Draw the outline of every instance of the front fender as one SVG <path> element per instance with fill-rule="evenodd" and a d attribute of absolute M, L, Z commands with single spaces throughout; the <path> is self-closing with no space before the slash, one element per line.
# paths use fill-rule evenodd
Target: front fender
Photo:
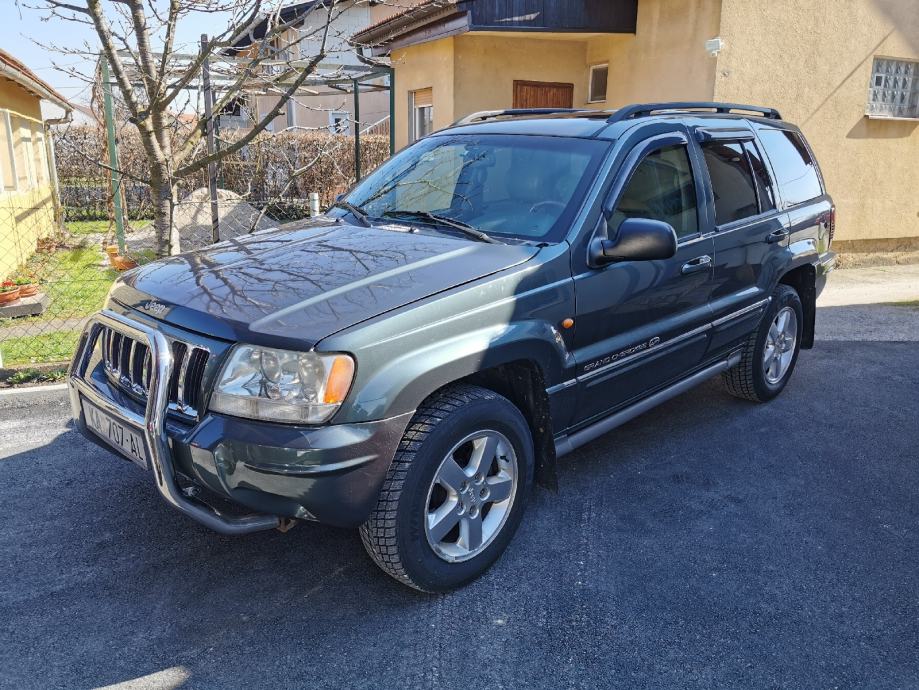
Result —
<path fill-rule="evenodd" d="M 424 345 L 400 355 L 376 369 L 371 378 L 366 380 L 351 404 L 351 417 L 367 419 L 379 419 L 398 415 L 413 411 L 435 391 L 450 383 L 487 369 L 517 361 L 533 361 L 539 368 L 546 382 L 562 380 L 564 372 L 573 362 L 561 335 L 555 327 L 548 322 L 531 320 L 483 328 Z"/>

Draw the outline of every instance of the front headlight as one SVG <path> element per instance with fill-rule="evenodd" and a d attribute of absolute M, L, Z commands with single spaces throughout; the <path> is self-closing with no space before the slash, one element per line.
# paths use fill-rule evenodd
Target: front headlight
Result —
<path fill-rule="evenodd" d="M 318 424 L 329 420 L 340 406 L 349 391 L 354 373 L 354 360 L 348 355 L 289 351 L 238 344 L 233 350 L 221 373 L 210 403 L 211 411 L 247 418 L 290 423 Z"/>

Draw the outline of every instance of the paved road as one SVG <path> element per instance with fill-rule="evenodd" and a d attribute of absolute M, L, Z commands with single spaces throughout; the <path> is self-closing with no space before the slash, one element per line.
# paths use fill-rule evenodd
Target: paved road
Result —
<path fill-rule="evenodd" d="M 485 578 L 457 593 L 433 598 L 407 590 L 374 569 L 354 533 L 304 524 L 286 535 L 273 532 L 237 539 L 219 537 L 189 522 L 160 501 L 145 473 L 96 449 L 67 428 L 67 409 L 54 394 L 25 408 L 0 410 L 0 685 L 11 688 L 88 687 L 137 681 L 128 687 L 577 687 L 696 686 L 916 687 L 919 683 L 919 349 L 915 343 L 833 342 L 803 354 L 796 377 L 781 399 L 762 407 L 728 398 L 714 382 L 685 395 L 587 447 L 561 469 L 559 496 L 539 491 L 509 552 Z"/>

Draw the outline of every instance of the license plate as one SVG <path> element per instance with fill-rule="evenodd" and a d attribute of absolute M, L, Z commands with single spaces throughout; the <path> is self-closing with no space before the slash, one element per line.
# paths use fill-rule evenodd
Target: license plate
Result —
<path fill-rule="evenodd" d="M 115 418 L 83 399 L 82 405 L 87 426 L 95 433 L 133 462 L 145 470 L 150 468 L 146 448 L 141 433 L 133 427 Z"/>

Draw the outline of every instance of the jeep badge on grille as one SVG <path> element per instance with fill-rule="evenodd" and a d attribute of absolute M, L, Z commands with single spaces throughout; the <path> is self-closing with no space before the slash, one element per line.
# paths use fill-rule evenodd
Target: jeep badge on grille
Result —
<path fill-rule="evenodd" d="M 167 310 L 167 306 L 155 300 L 150 300 L 140 306 L 142 309 L 153 314 L 154 315 L 158 316 Z"/>

